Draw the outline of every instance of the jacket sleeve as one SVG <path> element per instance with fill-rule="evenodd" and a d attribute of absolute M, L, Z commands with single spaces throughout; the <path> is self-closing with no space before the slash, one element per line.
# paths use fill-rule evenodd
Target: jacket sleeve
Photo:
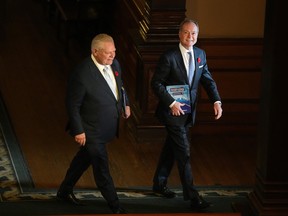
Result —
<path fill-rule="evenodd" d="M 68 82 L 66 97 L 66 107 L 69 120 L 68 126 L 67 128 L 72 136 L 83 133 L 84 131 L 80 114 L 81 105 L 85 95 L 85 89 L 84 85 L 79 77 L 78 73 L 76 73 L 77 71 L 70 75 Z"/>
<path fill-rule="evenodd" d="M 173 97 L 167 92 L 166 87 L 166 86 L 171 84 L 173 83 L 169 83 L 170 75 L 171 77 L 170 70 L 171 65 L 170 60 L 170 59 L 168 55 L 163 54 L 160 58 L 155 70 L 155 72 L 152 77 L 151 82 L 151 86 L 153 91 L 158 98 L 161 103 L 168 108 L 170 104 L 174 101 Z"/>

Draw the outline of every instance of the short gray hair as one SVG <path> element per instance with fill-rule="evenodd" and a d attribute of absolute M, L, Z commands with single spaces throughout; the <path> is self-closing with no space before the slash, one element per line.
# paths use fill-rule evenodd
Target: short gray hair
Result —
<path fill-rule="evenodd" d="M 114 43 L 114 41 L 112 37 L 110 35 L 102 33 L 103 34 L 99 34 L 95 36 L 92 40 L 91 45 L 91 50 L 98 49 L 96 50 L 102 49 L 104 48 L 102 44 L 102 42 L 110 42 Z"/>
<path fill-rule="evenodd" d="M 185 18 L 180 24 L 179 29 L 179 31 L 181 31 L 183 27 L 183 25 L 185 25 L 187 23 L 193 23 L 197 26 L 198 30 L 199 33 L 199 27 L 198 22 L 194 20 L 189 18 Z"/>

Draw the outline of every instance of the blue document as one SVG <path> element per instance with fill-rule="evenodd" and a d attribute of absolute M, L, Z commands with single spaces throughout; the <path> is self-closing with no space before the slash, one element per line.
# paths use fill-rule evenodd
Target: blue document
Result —
<path fill-rule="evenodd" d="M 169 94 L 178 102 L 185 104 L 185 105 L 181 107 L 185 114 L 186 113 L 191 113 L 190 93 L 189 86 L 189 85 L 168 85 L 170 86 L 166 86 L 166 88 Z"/>
<path fill-rule="evenodd" d="M 121 87 L 122 101 L 122 109 L 125 115 L 126 116 L 127 116 L 126 111 L 127 101 L 127 97 L 126 92 L 124 88 L 125 87 Z"/>

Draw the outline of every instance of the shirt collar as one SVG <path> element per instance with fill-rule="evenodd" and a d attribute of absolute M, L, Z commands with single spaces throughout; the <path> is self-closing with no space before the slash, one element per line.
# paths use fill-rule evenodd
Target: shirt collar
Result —
<path fill-rule="evenodd" d="M 181 52 L 183 53 L 192 52 L 193 51 L 193 47 L 192 45 L 188 51 L 181 43 L 179 43 L 179 47 Z"/>
<path fill-rule="evenodd" d="M 109 67 L 109 65 L 103 65 L 97 62 L 97 61 L 93 55 L 92 53 L 91 56 L 92 60 L 99 70 L 102 72 L 105 67 Z"/>

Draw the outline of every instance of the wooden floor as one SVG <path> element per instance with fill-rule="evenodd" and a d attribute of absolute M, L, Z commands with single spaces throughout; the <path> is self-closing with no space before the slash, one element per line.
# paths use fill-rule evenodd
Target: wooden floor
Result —
<path fill-rule="evenodd" d="M 15 0 L 7 2 L 7 11 L 5 20 L 0 27 L 0 90 L 10 116 L 11 122 L 32 176 L 36 188 L 57 188 L 62 179 L 71 160 L 78 147 L 64 131 L 67 118 L 64 106 L 64 100 L 67 76 L 72 67 L 81 60 L 85 54 L 90 54 L 88 49 L 86 53 L 74 46 L 70 56 L 65 55 L 63 44 L 57 39 L 55 26 L 49 22 L 41 0 Z M 196 185 L 204 186 L 217 185 L 230 186 L 253 185 L 256 165 L 256 135 L 228 135 L 198 136 L 192 137 L 191 158 Z M 108 145 L 111 169 L 116 186 L 120 188 L 133 187 L 150 187 L 152 182 L 153 174 L 162 143 L 137 143 L 128 137 L 126 131 L 126 121 L 121 121 L 121 137 Z M 88 170 L 76 186 L 86 188 L 95 187 L 91 169 Z M 179 186 L 178 170 L 174 169 L 168 184 L 172 187 Z"/>

